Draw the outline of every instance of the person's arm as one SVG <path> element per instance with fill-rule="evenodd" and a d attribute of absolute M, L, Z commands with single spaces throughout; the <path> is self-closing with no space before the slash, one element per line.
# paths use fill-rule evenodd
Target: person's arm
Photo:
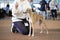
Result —
<path fill-rule="evenodd" d="M 49 6 L 51 9 L 51 3 L 50 1 Z"/>
<path fill-rule="evenodd" d="M 45 1 L 46 6 L 47 4 L 47 2 Z"/>
<path fill-rule="evenodd" d="M 13 5 L 12 6 L 12 15 L 15 15 L 15 13 L 19 12 L 17 11 L 18 5 L 17 1 L 14 1 Z"/>
<path fill-rule="evenodd" d="M 58 3 L 55 2 L 56 7 L 58 7 Z"/>
<path fill-rule="evenodd" d="M 45 6 L 46 10 L 47 8 L 47 2 L 45 1 L 46 8 Z"/>
<path fill-rule="evenodd" d="M 39 4 L 42 5 L 42 1 L 41 0 Z"/>

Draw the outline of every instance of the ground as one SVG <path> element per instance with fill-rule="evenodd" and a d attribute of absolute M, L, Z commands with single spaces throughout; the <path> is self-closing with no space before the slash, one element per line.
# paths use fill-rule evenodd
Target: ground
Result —
<path fill-rule="evenodd" d="M 20 33 L 13 33 L 10 31 L 11 27 L 11 23 L 12 23 L 11 19 L 7 18 L 8 19 L 1 19 L 0 22 L 0 40 L 60 40 L 60 20 L 46 20 L 46 22 L 49 32 L 49 34 L 45 34 L 47 33 L 45 32 L 41 34 L 39 33 L 40 31 L 40 27 L 38 23 L 35 23 L 35 36 L 34 37 L 30 36 L 30 37 L 27 35 L 23 35 Z"/>

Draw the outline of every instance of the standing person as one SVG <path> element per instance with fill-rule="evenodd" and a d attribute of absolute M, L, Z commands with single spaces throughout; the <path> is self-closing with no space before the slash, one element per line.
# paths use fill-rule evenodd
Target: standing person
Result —
<path fill-rule="evenodd" d="M 39 4 L 41 5 L 40 12 L 42 16 L 44 16 L 45 19 L 45 15 L 47 3 L 45 0 L 42 0 L 42 2 L 41 0 Z"/>
<path fill-rule="evenodd" d="M 52 16 L 54 20 L 57 18 L 57 5 L 55 0 L 51 0 L 50 4 L 49 4 Z"/>
<path fill-rule="evenodd" d="M 6 15 L 9 16 L 9 9 L 10 7 L 9 2 L 6 6 L 5 11 L 6 11 Z"/>
<path fill-rule="evenodd" d="M 45 21 L 45 15 L 47 3 L 45 0 L 41 0 L 43 1 L 40 1 L 41 8 L 40 9 L 40 13 L 43 17 Z M 43 27 L 42 26 L 44 24 L 41 24 L 41 30 L 40 33 L 44 32 L 43 31 Z"/>

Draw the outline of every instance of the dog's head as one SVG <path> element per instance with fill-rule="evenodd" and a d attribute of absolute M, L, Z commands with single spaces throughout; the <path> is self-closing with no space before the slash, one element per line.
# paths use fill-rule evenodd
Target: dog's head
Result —
<path fill-rule="evenodd" d="M 32 12 L 32 9 L 27 8 L 29 9 L 25 10 L 29 13 Z"/>

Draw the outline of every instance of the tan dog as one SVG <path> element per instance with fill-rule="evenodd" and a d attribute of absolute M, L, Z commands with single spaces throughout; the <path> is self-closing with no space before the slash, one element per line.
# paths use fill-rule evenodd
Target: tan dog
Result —
<path fill-rule="evenodd" d="M 30 22 L 30 25 L 29 36 L 31 35 L 31 28 L 33 28 L 32 35 L 33 37 L 34 35 L 34 24 L 36 21 L 40 21 L 41 19 L 42 23 L 40 23 L 44 26 L 43 27 L 45 27 L 48 34 L 48 30 L 46 25 L 45 20 L 43 16 L 36 13 L 37 12 L 31 12 L 33 11 L 28 9 L 27 11 L 29 14 L 31 18 L 32 22 L 31 24 Z M 42 32 L 42 27 L 41 29 Z"/>

